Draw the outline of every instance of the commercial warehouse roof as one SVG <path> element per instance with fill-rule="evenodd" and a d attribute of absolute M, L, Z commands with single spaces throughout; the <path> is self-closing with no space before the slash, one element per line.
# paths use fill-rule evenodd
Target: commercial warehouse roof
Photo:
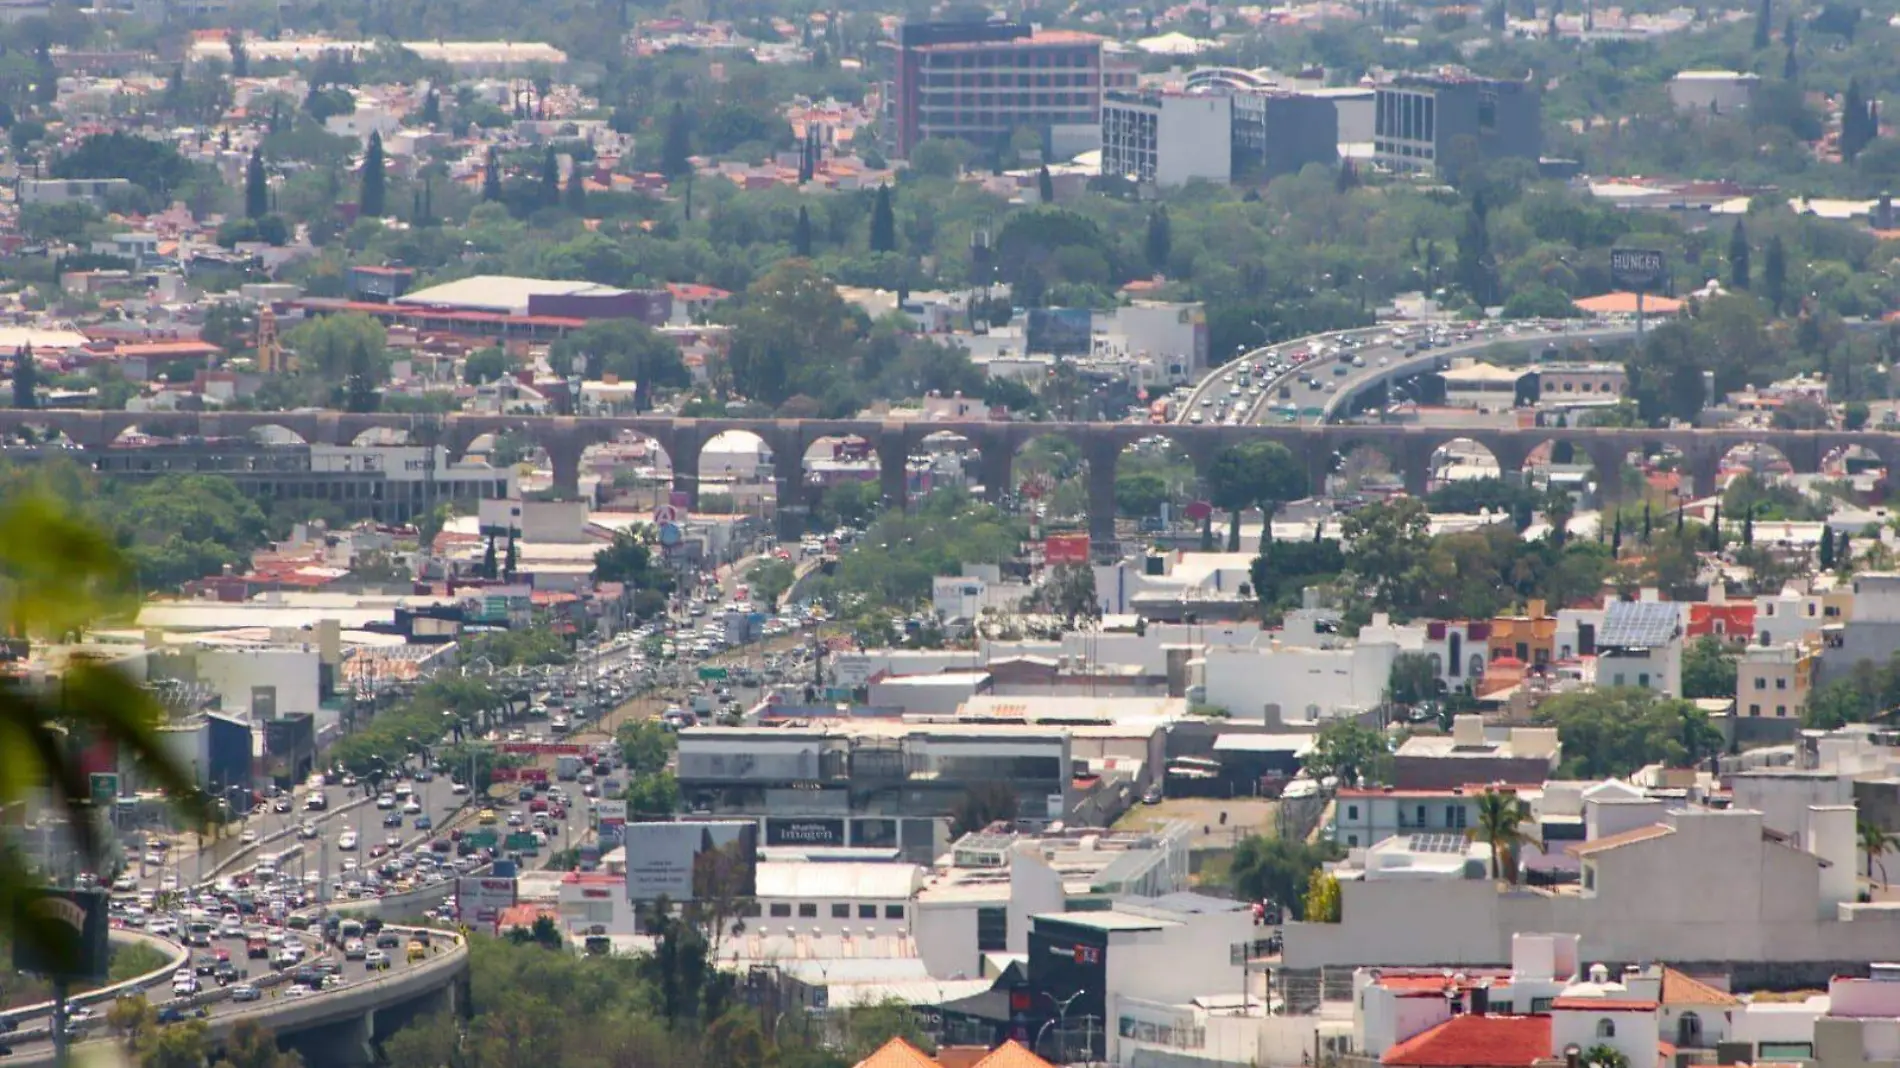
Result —
<path fill-rule="evenodd" d="M 805 900 L 835 900 L 858 899 L 907 900 L 922 883 L 921 871 L 916 865 L 896 863 L 846 862 L 766 862 L 757 864 L 756 886 L 758 898 L 787 898 Z"/>
<path fill-rule="evenodd" d="M 491 311 L 520 315 L 527 313 L 532 297 L 589 295 L 603 297 L 624 294 L 627 290 L 574 280 L 556 280 L 498 275 L 480 275 L 410 292 L 394 300 L 399 305 L 442 307 Z"/>

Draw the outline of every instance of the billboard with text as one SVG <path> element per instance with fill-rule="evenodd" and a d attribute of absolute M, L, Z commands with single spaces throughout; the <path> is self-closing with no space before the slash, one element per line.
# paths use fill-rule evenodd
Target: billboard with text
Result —
<path fill-rule="evenodd" d="M 650 901 L 663 896 L 673 902 L 750 897 L 755 895 L 758 842 L 758 826 L 754 821 L 730 820 L 662 823 L 630 823 L 623 827 L 627 869 L 626 886 L 631 901 Z"/>

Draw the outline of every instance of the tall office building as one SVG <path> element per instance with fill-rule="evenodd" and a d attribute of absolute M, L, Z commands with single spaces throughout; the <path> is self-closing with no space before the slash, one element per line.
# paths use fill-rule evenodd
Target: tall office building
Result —
<path fill-rule="evenodd" d="M 1480 159 L 1521 158 L 1536 162 L 1541 153 L 1541 96 L 1529 83 L 1482 78 L 1467 74 L 1443 73 L 1436 75 L 1407 75 L 1376 87 L 1374 145 L 1374 162 L 1390 171 L 1402 173 L 1437 173 L 1443 166 L 1465 154 Z"/>
<path fill-rule="evenodd" d="M 1305 94 L 1274 89 L 1202 88 L 1189 91 L 1108 92 L 1104 97 L 1102 127 L 1103 173 L 1162 187 L 1175 187 L 1194 181 L 1256 183 L 1297 171 L 1314 162 L 1333 167 L 1338 161 L 1338 112 L 1331 101 Z"/>
<path fill-rule="evenodd" d="M 884 97 L 886 138 L 896 155 L 907 156 L 918 143 L 932 137 L 960 138 L 988 150 L 1006 140 L 1018 129 L 1034 130 L 1058 157 L 1094 148 L 1098 140 L 1104 73 L 1101 37 L 1076 31 L 1034 30 L 1022 23 L 906 23 L 900 26 L 896 40 L 887 42 L 887 75 Z"/>

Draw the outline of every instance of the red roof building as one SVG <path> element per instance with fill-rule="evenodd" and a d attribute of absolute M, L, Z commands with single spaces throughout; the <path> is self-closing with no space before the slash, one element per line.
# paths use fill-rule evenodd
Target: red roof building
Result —
<path fill-rule="evenodd" d="M 1381 1060 L 1384 1065 L 1405 1068 L 1529 1068 L 1551 1056 L 1551 1021 L 1550 1016 L 1458 1015 L 1389 1049 Z"/>

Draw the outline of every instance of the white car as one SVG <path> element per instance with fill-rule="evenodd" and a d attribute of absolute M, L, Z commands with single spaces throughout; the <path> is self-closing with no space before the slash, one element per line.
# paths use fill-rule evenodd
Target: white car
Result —
<path fill-rule="evenodd" d="M 352 851 L 357 849 L 359 839 L 356 831 L 345 831 L 339 838 L 337 844 L 338 849 L 344 851 Z"/>
<path fill-rule="evenodd" d="M 396 799 L 393 794 L 387 793 L 383 793 L 376 798 L 375 806 L 377 809 L 386 811 L 396 807 Z"/>
<path fill-rule="evenodd" d="M 413 798 L 404 804 L 401 810 L 403 814 L 410 815 L 420 814 L 423 810 L 421 804 Z"/>
<path fill-rule="evenodd" d="M 195 995 L 199 989 L 198 981 L 195 976 L 187 976 L 181 979 L 175 979 L 172 987 L 174 996 L 181 997 Z"/>
<path fill-rule="evenodd" d="M 241 832 L 240 839 L 241 844 L 248 845 L 255 844 L 258 840 L 258 836 L 256 831 L 251 829 L 247 829 Z"/>

